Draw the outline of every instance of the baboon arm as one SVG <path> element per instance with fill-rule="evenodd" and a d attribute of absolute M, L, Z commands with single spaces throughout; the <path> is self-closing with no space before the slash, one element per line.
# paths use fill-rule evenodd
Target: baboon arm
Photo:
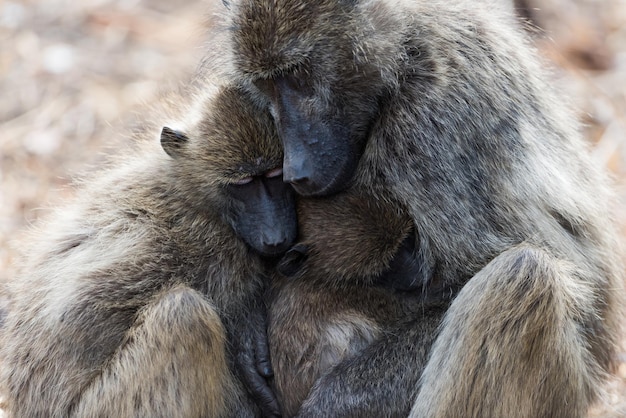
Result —
<path fill-rule="evenodd" d="M 270 360 L 267 331 L 267 312 L 260 294 L 252 294 L 239 305 L 240 309 L 231 315 L 226 315 L 224 319 L 229 345 L 229 350 L 232 355 L 233 369 L 237 377 L 245 386 L 248 394 L 254 403 L 262 410 L 263 416 L 270 417 L 280 416 L 280 409 L 277 398 L 270 386 L 269 378 L 273 376 L 273 371 Z"/>
<path fill-rule="evenodd" d="M 586 284 L 569 265 L 551 256 L 542 250 L 524 244 L 504 252 L 493 260 L 469 281 L 453 302 L 446 315 L 421 380 L 420 390 L 410 416 L 414 418 L 454 417 L 569 418 L 586 416 L 587 398 L 594 378 L 591 374 L 593 360 L 587 350 L 583 324 L 586 316 L 593 315 L 592 302 L 593 296 Z"/>
<path fill-rule="evenodd" d="M 412 402 L 416 395 L 418 382 L 438 325 L 443 315 L 443 311 L 432 310 L 424 313 L 418 320 L 399 324 L 392 329 L 387 329 L 384 335 L 366 348 L 359 354 L 343 361 L 317 380 L 296 417 L 352 417 L 356 418 L 375 417 L 406 417 L 410 410 Z"/>
<path fill-rule="evenodd" d="M 137 321 L 129 332 L 125 342 L 83 393 L 73 411 L 74 417 L 168 417 L 180 416 L 191 417 L 220 417 L 229 415 L 228 408 L 238 403 L 238 388 L 230 374 L 225 355 L 225 334 L 220 319 L 211 304 L 196 291 L 181 285 L 160 294 L 155 301 L 140 311 Z"/>

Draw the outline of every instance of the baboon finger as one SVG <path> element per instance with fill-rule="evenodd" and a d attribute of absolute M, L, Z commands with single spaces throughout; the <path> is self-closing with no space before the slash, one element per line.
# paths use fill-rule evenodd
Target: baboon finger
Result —
<path fill-rule="evenodd" d="M 269 378 L 273 377 L 273 370 L 271 362 L 268 341 L 266 336 L 259 334 L 257 340 L 254 345 L 255 349 L 255 353 L 256 365 L 258 373 L 265 378 Z"/>
<path fill-rule="evenodd" d="M 281 415 L 277 400 L 275 395 L 271 388 L 267 379 L 260 371 L 254 356 L 252 352 L 242 352 L 237 357 L 238 362 L 243 381 L 253 399 L 254 399 L 263 412 L 264 416 L 277 417 Z"/>

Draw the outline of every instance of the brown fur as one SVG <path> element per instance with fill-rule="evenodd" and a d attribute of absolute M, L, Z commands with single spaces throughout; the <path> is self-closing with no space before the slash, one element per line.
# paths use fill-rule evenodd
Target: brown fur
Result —
<path fill-rule="evenodd" d="M 0 375 L 9 417 L 179 416 L 184 417 L 259 416 L 259 412 L 235 375 L 228 340 L 248 326 L 264 331 L 264 324 L 253 322 L 252 316 L 262 287 L 263 264 L 235 234 L 225 218 L 229 202 L 222 189 L 233 181 L 280 166 L 282 152 L 267 115 L 254 111 L 238 90 L 219 81 L 198 79 L 191 86 L 165 98 L 163 107 L 138 134 L 132 149 L 125 149 L 107 167 L 84 181 L 73 200 L 58 208 L 34 234 L 20 276 L 9 283 L 13 298 L 3 334 Z M 170 158 L 159 145 L 159 133 L 163 124 L 180 130 L 190 138 L 182 158 Z"/>
<path fill-rule="evenodd" d="M 387 367 L 406 366 L 393 362 L 394 351 L 388 351 L 387 347 L 400 347 L 395 341 L 408 327 L 415 338 L 411 343 L 419 346 L 422 354 L 421 364 L 411 365 L 420 371 L 444 311 L 445 302 L 440 308 L 431 304 L 427 310 L 424 299 L 399 293 L 374 285 L 374 281 L 388 269 L 391 260 L 402 242 L 411 232 L 410 219 L 391 201 L 373 201 L 362 194 L 353 192 L 317 199 L 299 199 L 300 245 L 306 246 L 306 259 L 295 276 L 287 278 L 276 275 L 269 303 L 268 332 L 276 391 L 285 416 L 295 416 L 311 391 L 333 382 L 339 376 L 355 373 L 367 374 L 368 370 L 361 370 L 363 365 Z M 388 381 L 384 394 L 393 398 L 394 392 L 403 393 L 416 385 L 419 375 L 397 370 L 398 379 Z M 394 399 L 409 409 L 409 399 Z M 418 325 L 406 318 L 418 318 Z M 341 409 L 332 412 L 341 416 Z M 377 396 L 383 396 L 380 392 L 371 394 Z"/>
<path fill-rule="evenodd" d="M 364 285 L 371 284 L 372 279 L 380 275 L 387 267 L 398 249 L 400 242 L 410 234 L 412 225 L 410 219 L 398 204 L 387 199 L 375 200 L 369 199 L 366 193 L 355 190 L 349 192 L 323 198 L 299 198 L 298 205 L 299 239 L 300 243 L 307 246 L 307 258 L 300 273 L 309 275 L 338 286 L 344 285 L 352 286 L 356 283 Z"/>
<path fill-rule="evenodd" d="M 315 167 L 308 174 L 327 188 L 310 189 L 312 195 L 357 186 L 375 202 L 387 193 L 405 208 L 418 234 L 428 274 L 421 279 L 427 289 L 434 280 L 454 293 L 465 285 L 450 307 L 431 357 L 419 384 L 388 396 L 400 373 L 408 373 L 410 382 L 421 374 L 422 355 L 420 341 L 410 329 L 388 349 L 385 362 L 368 357 L 341 372 L 324 375 L 309 395 L 298 416 L 407 416 L 414 394 L 420 391 L 411 416 L 443 416 L 582 417 L 601 392 L 602 384 L 611 367 L 620 327 L 623 270 L 612 210 L 613 201 L 605 176 L 594 166 L 564 100 L 557 95 L 517 23 L 494 2 L 394 0 L 360 1 L 236 0 L 230 7 L 233 60 L 238 75 L 261 104 L 286 117 L 277 123 L 286 150 L 295 137 L 315 151 L 307 162 Z M 358 166 L 342 165 L 342 169 L 354 171 L 347 182 L 345 171 L 332 175 L 339 161 L 337 141 L 354 141 L 350 147 L 360 153 Z M 287 90 L 289 109 L 278 107 L 262 87 L 271 81 Z M 297 157 L 286 151 L 285 162 Z"/>

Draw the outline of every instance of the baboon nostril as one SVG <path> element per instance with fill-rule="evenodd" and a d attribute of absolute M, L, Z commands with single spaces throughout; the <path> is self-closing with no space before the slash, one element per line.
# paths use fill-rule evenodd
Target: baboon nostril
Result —
<path fill-rule="evenodd" d="M 286 251 L 288 249 L 289 243 L 285 237 L 280 238 L 276 237 L 277 238 L 263 238 L 262 243 L 263 252 L 268 255 L 276 255 Z"/>
<path fill-rule="evenodd" d="M 291 184 L 298 185 L 306 184 L 309 182 L 309 178 L 306 176 L 302 176 L 298 177 L 293 177 L 289 179 L 285 180 Z"/>
<path fill-rule="evenodd" d="M 265 246 L 271 248 L 275 248 L 284 246 L 286 241 L 284 240 L 280 241 L 267 242 L 266 241 Z"/>
<path fill-rule="evenodd" d="M 310 183 L 310 176 L 308 171 L 303 169 L 297 170 L 293 170 L 285 170 L 283 174 L 283 181 L 291 184 L 295 186 L 302 185 L 306 185 Z"/>
<path fill-rule="evenodd" d="M 303 184 L 308 182 L 311 177 L 311 170 L 305 159 L 300 155 L 293 155 L 285 159 L 283 166 L 283 178 L 284 182 L 295 184 Z"/>

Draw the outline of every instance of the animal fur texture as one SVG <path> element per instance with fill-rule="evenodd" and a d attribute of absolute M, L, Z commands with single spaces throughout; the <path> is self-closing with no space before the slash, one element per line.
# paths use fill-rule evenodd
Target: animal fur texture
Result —
<path fill-rule="evenodd" d="M 57 208 L 33 233 L 32 244 L 26 251 L 21 274 L 9 284 L 12 297 L 11 308 L 4 324 L 0 374 L 9 417 L 158 417 L 192 417 L 261 416 L 261 412 L 246 391 L 234 365 L 240 360 L 231 340 L 245 338 L 248 327 L 264 335 L 266 325 L 256 317 L 264 284 L 264 264 L 236 234 L 229 219 L 232 202 L 224 190 L 239 179 L 280 167 L 283 153 L 268 115 L 255 110 L 239 89 L 221 79 L 198 76 L 192 84 L 163 98 L 160 106 L 139 130 L 129 149 L 121 149 L 106 168 L 89 176 L 79 186 L 73 199 Z M 158 141 L 163 125 L 184 133 L 189 142 L 182 145 L 175 158 L 165 153 Z"/>
<path fill-rule="evenodd" d="M 341 382 L 341 376 L 356 373 L 375 379 L 379 371 L 367 365 L 384 360 L 387 373 L 397 373 L 398 379 L 386 380 L 385 395 L 394 397 L 394 393 L 415 392 L 418 376 L 404 373 L 405 365 L 388 356 L 388 347 L 400 348 L 408 333 L 414 335 L 409 344 L 420 353 L 422 365 L 412 364 L 417 369 L 423 366 L 448 302 L 447 298 L 427 299 L 389 288 L 386 278 L 393 269 L 393 262 L 400 252 L 403 240 L 412 238 L 411 220 L 391 201 L 375 203 L 355 190 L 324 198 L 300 199 L 298 215 L 300 227 L 300 243 L 281 260 L 279 271 L 295 263 L 295 270 L 286 277 L 276 273 L 268 305 L 268 334 L 276 391 L 285 416 L 295 416 L 310 392 L 331 382 Z M 301 247 L 303 259 L 289 259 L 293 250 L 297 254 Z M 380 391 L 372 391 L 365 396 L 382 396 Z M 340 406 L 332 413 L 339 415 L 345 412 Z"/>
<path fill-rule="evenodd" d="M 374 203 L 389 193 L 407 212 L 417 232 L 424 268 L 421 282 L 426 293 L 437 283 L 455 294 L 424 370 L 420 340 L 409 331 L 387 346 L 387 352 L 322 377 L 309 394 L 297 416 L 404 416 L 421 417 L 582 417 L 601 393 L 602 384 L 611 369 L 621 318 L 623 268 L 609 182 L 591 158 L 571 112 L 513 17 L 493 1 L 343 0 L 238 0 L 230 2 L 225 21 L 230 31 L 233 69 L 260 105 L 271 110 L 285 148 L 284 171 L 302 195 L 322 196 L 352 187 L 366 190 Z M 390 392 L 399 378 L 419 382 L 403 392 Z"/>

